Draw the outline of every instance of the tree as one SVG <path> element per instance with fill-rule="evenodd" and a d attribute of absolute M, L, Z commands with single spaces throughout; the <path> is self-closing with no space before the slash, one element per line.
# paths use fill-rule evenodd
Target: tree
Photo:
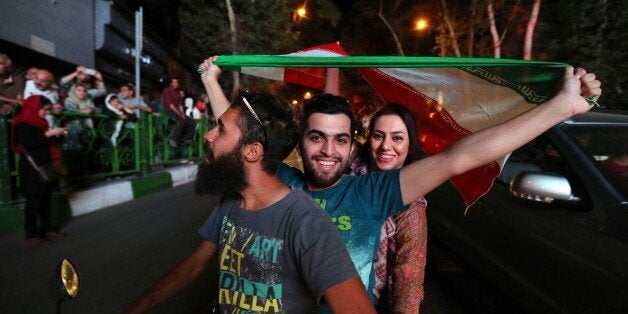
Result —
<path fill-rule="evenodd" d="M 438 9 L 431 4 L 424 1 L 420 2 L 405 0 L 391 0 L 383 1 L 359 0 L 350 5 L 346 4 L 342 20 L 339 26 L 339 38 L 344 47 L 356 55 L 433 55 L 435 27 L 431 26 L 422 32 L 418 32 L 414 27 L 417 17 L 426 17 L 435 23 L 438 19 L 437 14 Z"/>
<path fill-rule="evenodd" d="M 603 94 L 600 103 L 611 109 L 619 109 L 628 110 L 628 79 L 625 75 L 628 70 L 628 20 L 628 3 L 623 0 L 595 0 L 576 2 L 561 0 L 546 3 L 538 21 L 545 24 L 539 38 L 545 50 L 544 59 L 561 61 L 593 71 L 599 77 L 603 84 Z"/>
<path fill-rule="evenodd" d="M 379 9 L 377 15 L 379 19 L 380 19 L 389 31 L 397 49 L 398 53 L 400 56 L 404 56 L 404 53 L 403 48 L 395 30 L 384 15 L 383 11 L 384 7 L 384 0 L 380 0 L 379 3 Z M 400 4 L 396 1 L 396 5 Z"/>
<path fill-rule="evenodd" d="M 179 9 L 179 17 L 182 35 L 192 41 L 199 49 L 197 59 L 202 60 L 209 56 L 217 54 L 272 54 L 285 53 L 298 48 L 298 33 L 293 30 L 292 15 L 294 8 L 294 1 L 284 0 L 228 0 L 222 1 L 200 0 L 181 0 L 181 5 Z M 234 90 L 239 88 L 239 80 L 235 78 L 233 84 L 229 84 Z"/>
<path fill-rule="evenodd" d="M 237 35 L 236 19 L 231 1 L 232 0 L 225 0 L 225 5 L 227 10 L 227 14 L 229 22 L 229 32 L 230 36 L 231 50 L 234 54 L 237 53 L 238 36 Z M 240 77 L 238 72 L 232 72 L 233 80 L 234 92 L 239 87 L 240 83 L 239 77 Z"/>
<path fill-rule="evenodd" d="M 451 44 L 456 57 L 461 57 L 461 54 L 458 43 L 458 39 L 456 33 L 455 28 L 450 15 L 449 14 L 448 6 L 447 5 L 446 0 L 440 0 L 443 19 L 445 25 L 440 27 L 446 26 Z M 442 57 L 446 54 L 442 53 Z"/>
<path fill-rule="evenodd" d="M 501 39 L 498 34 L 493 7 L 493 2 L 489 1 L 487 5 L 487 12 L 492 42 L 493 52 L 495 58 L 501 58 L 501 48 L 500 50 L 501 43 Z"/>
<path fill-rule="evenodd" d="M 532 55 L 532 46 L 534 30 L 535 30 L 540 9 L 541 4 L 541 0 L 535 0 L 531 12 L 530 17 L 528 21 L 525 38 L 524 44 L 523 57 L 524 60 L 530 60 Z"/>

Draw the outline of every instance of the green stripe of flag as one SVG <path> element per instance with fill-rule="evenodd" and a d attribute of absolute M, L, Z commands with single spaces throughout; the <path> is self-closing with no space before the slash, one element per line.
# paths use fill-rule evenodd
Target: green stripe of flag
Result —
<path fill-rule="evenodd" d="M 556 62 L 521 60 L 508 59 L 474 58 L 430 57 L 410 57 L 388 56 L 349 56 L 333 57 L 299 56 L 259 55 L 222 55 L 214 62 L 221 67 L 236 70 L 242 67 L 271 67 L 310 68 L 427 68 L 450 67 L 533 67 L 567 67 L 565 63 Z"/>

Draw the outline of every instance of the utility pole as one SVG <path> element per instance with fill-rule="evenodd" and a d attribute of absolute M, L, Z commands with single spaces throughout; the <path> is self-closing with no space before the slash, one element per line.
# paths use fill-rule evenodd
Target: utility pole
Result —
<path fill-rule="evenodd" d="M 139 10 L 135 12 L 135 92 L 136 104 L 140 105 L 142 100 L 141 99 L 141 67 L 143 44 L 143 8 L 139 6 Z M 140 172 L 143 177 L 148 173 L 148 166 L 147 141 L 148 136 L 147 131 L 148 127 L 146 113 L 142 110 L 140 110 L 140 120 L 139 125 L 140 129 L 139 144 Z"/>

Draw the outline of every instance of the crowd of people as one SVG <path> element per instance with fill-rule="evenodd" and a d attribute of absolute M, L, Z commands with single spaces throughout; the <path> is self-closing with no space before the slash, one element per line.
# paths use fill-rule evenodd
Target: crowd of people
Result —
<path fill-rule="evenodd" d="M 178 80 L 174 78 L 155 101 L 147 104 L 141 97 L 136 97 L 134 83 L 122 83 L 115 89 L 107 88 L 102 73 L 84 66 L 77 66 L 74 71 L 63 76 L 57 82 L 53 73 L 47 69 L 31 67 L 22 73 L 17 71 L 9 55 L 0 53 L 0 118 L 10 120 L 9 135 L 12 152 L 21 156 L 18 171 L 20 182 L 20 195 L 26 198 L 25 211 L 25 242 L 35 245 L 48 245 L 52 237 L 59 237 L 63 235 L 50 224 L 50 198 L 55 182 L 41 179 L 39 175 L 49 164 L 68 165 L 69 174 L 78 176 L 86 173 L 84 163 L 91 158 L 85 158 L 89 137 L 95 137 L 97 128 L 106 133 L 105 145 L 112 147 L 120 145 L 120 135 L 124 127 L 135 128 L 134 122 L 141 118 L 141 112 L 163 117 L 175 126 L 167 142 L 173 147 L 191 143 L 196 129 L 196 122 L 207 117 L 206 97 L 195 97 L 184 92 L 179 86 Z M 183 107 L 185 102 L 187 110 Z"/>
<path fill-rule="evenodd" d="M 601 95 L 601 83 L 583 69 L 567 68 L 556 95 L 545 103 L 511 120 L 466 136 L 440 154 L 423 157 L 418 148 L 416 126 L 412 116 L 402 105 L 390 104 L 376 112 L 369 125 L 367 141 L 361 152 L 353 137 L 359 125 L 348 101 L 332 94 L 317 95 L 305 103 L 298 125 L 294 123 L 289 105 L 281 98 L 265 93 L 241 93 L 230 102 L 223 93 L 218 80 L 223 71 L 213 63 L 216 57 L 211 57 L 199 66 L 213 114 L 218 118 L 218 126 L 205 134 L 208 151 L 197 172 L 196 194 L 219 194 L 222 199 L 199 230 L 202 240 L 197 249 L 121 313 L 141 313 L 153 307 L 183 288 L 211 265 L 218 265 L 218 289 L 214 304 L 219 313 L 246 312 L 309 312 L 367 313 L 382 312 L 417 313 L 423 296 L 423 275 L 426 257 L 426 202 L 423 196 L 450 178 L 503 156 L 521 146 L 570 116 L 588 111 L 594 106 L 585 98 Z M 303 172 L 281 162 L 296 146 L 303 159 Z M 215 257 L 219 263 L 209 263 Z"/>
<path fill-rule="evenodd" d="M 0 53 L 0 116 L 7 118 L 13 117 L 19 113 L 24 100 L 33 95 L 41 95 L 49 99 L 53 106 L 46 118 L 50 126 L 54 126 L 56 119 L 64 112 L 73 112 L 87 115 L 106 114 L 123 119 L 128 118 L 118 110 L 111 110 L 112 106 L 106 100 L 115 95 L 127 114 L 130 109 L 138 120 L 141 111 L 155 115 L 167 114 L 176 123 L 177 127 L 175 132 L 171 138 L 170 145 L 174 147 L 190 139 L 194 130 L 195 122 L 207 116 L 206 103 L 206 95 L 195 96 L 187 93 L 179 87 L 179 81 L 175 78 L 171 79 L 170 84 L 164 88 L 162 93 L 151 102 L 147 104 L 142 97 L 136 99 L 134 83 L 128 82 L 121 83 L 116 89 L 107 88 L 102 74 L 97 70 L 88 68 L 84 66 L 77 66 L 74 71 L 61 77 L 57 82 L 53 73 L 47 69 L 31 67 L 25 70 L 23 74 L 15 70 L 11 59 L 8 55 Z M 94 128 L 93 121 L 85 118 L 81 125 L 86 128 Z M 190 105 L 184 109 L 184 103 Z"/>

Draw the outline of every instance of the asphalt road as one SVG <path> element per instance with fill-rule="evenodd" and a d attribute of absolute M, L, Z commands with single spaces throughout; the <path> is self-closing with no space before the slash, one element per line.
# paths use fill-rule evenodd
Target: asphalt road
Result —
<path fill-rule="evenodd" d="M 77 298 L 63 302 L 63 313 L 113 313 L 136 298 L 197 246 L 200 240 L 197 230 L 209 214 L 216 199 L 196 197 L 193 193 L 193 184 L 188 184 L 73 219 L 64 228 L 68 235 L 48 246 L 34 247 L 24 244 L 21 232 L 0 237 L 0 313 L 55 313 L 55 302 L 48 297 L 48 286 L 57 263 L 64 257 L 70 258 L 77 267 L 80 278 L 81 287 Z M 488 301 L 489 306 L 478 307 L 473 304 L 488 304 L 476 298 L 486 298 L 490 293 L 466 282 L 469 276 L 456 271 L 445 273 L 434 271 L 436 267 L 428 263 L 425 286 L 425 299 L 422 305 L 422 313 L 500 313 L 513 312 L 492 301 Z M 208 297 L 215 281 L 215 272 L 211 271 L 204 274 L 190 286 L 155 309 L 152 313 L 208 313 L 210 308 Z"/>

